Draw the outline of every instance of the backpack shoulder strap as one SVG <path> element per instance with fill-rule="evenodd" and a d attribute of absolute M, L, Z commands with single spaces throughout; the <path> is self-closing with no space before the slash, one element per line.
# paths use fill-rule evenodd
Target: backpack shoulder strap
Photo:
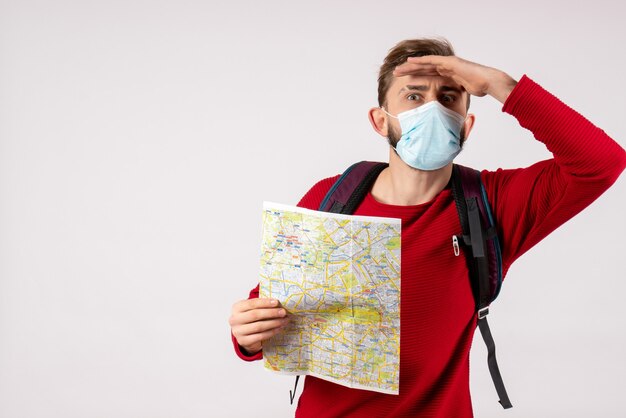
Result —
<path fill-rule="evenodd" d="M 488 350 L 488 367 L 502 406 L 507 409 L 512 407 L 501 376 L 495 355 L 495 344 L 486 317 L 489 312 L 489 304 L 496 298 L 501 286 L 502 276 L 500 245 L 498 239 L 494 220 L 484 187 L 480 179 L 480 172 L 473 169 L 455 164 L 451 180 L 453 197 L 455 201 L 462 229 L 461 241 L 464 245 L 476 307 L 479 328 Z"/>
<path fill-rule="evenodd" d="M 466 248 L 471 248 L 473 258 L 480 259 L 479 263 L 483 266 L 470 265 L 470 270 L 485 270 L 488 274 L 487 279 L 480 287 L 478 281 L 473 288 L 477 303 L 477 310 L 487 307 L 498 296 L 502 282 L 502 264 L 501 249 L 497 233 L 496 224 L 484 186 L 480 178 L 480 172 L 471 168 L 455 164 L 451 181 L 453 194 L 462 228 L 463 234 L 459 237 Z M 475 275 L 478 271 L 471 273 Z"/>
<path fill-rule="evenodd" d="M 344 171 L 344 172 L 330 189 L 320 204 L 319 210 L 333 213 L 352 214 L 356 209 L 370 189 L 380 172 L 388 166 L 388 163 L 362 161 L 354 164 Z"/>

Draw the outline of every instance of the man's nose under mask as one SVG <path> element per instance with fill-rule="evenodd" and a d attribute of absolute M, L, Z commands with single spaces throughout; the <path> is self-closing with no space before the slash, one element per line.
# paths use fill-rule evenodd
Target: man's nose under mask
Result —
<path fill-rule="evenodd" d="M 430 171 L 440 169 L 450 163 L 461 152 L 461 140 L 460 135 L 465 119 L 462 115 L 447 108 L 436 101 L 432 101 L 413 109 L 400 113 L 396 116 L 389 114 L 385 109 L 381 108 L 386 114 L 399 120 L 402 135 L 395 148 L 401 159 L 408 165 L 416 169 Z"/>

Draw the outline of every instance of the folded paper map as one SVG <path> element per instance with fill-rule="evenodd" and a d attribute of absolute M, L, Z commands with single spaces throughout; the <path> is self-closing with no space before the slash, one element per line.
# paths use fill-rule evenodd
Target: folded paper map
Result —
<path fill-rule="evenodd" d="M 283 331 L 263 344 L 264 363 L 267 369 L 292 375 L 310 375 L 350 387 L 398 395 L 399 384 L 400 314 L 400 275 L 401 223 L 399 219 L 342 215 L 265 202 L 263 212 L 263 232 L 260 274 L 260 296 L 275 298 L 287 309 L 290 321 Z"/>

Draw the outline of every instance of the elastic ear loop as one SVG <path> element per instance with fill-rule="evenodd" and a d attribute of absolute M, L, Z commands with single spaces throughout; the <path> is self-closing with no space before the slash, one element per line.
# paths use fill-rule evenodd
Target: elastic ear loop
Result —
<path fill-rule="evenodd" d="M 380 106 L 379 108 L 386 114 L 391 117 L 398 119 L 400 119 L 396 116 L 392 115 L 385 110 L 384 107 Z"/>
<path fill-rule="evenodd" d="M 396 116 L 392 115 L 385 110 L 384 107 L 380 106 L 379 108 L 386 114 L 391 117 L 392 117 L 396 119 L 400 119 Z M 396 153 L 397 154 L 398 152 L 396 146 L 389 144 L 391 147 Z"/>

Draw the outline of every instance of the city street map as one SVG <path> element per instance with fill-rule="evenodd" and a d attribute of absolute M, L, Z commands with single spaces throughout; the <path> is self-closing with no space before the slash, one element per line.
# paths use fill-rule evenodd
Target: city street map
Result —
<path fill-rule="evenodd" d="M 263 232 L 260 269 L 260 296 L 276 298 L 287 311 L 290 321 L 283 331 L 262 344 L 265 368 L 277 372 L 295 375 L 310 375 L 349 387 L 397 395 L 399 389 L 400 337 L 400 281 L 401 223 L 399 219 L 342 215 L 265 202 L 263 209 Z"/>

